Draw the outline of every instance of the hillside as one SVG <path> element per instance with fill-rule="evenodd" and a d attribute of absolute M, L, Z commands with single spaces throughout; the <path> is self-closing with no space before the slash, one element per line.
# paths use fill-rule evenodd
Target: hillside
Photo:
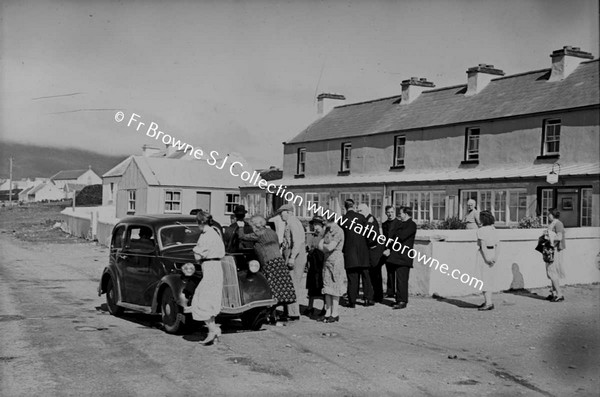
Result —
<path fill-rule="evenodd" d="M 105 155 L 94 152 L 71 148 L 64 149 L 31 145 L 0 141 L 0 179 L 7 179 L 9 176 L 9 157 L 13 157 L 13 179 L 20 179 L 26 177 L 49 177 L 61 170 L 80 169 L 86 169 L 91 165 L 92 169 L 100 176 L 107 171 L 123 160 L 127 156 L 113 156 Z"/>

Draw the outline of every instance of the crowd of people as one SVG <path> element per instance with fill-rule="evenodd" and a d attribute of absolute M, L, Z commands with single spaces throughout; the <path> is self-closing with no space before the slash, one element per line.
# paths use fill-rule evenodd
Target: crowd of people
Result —
<path fill-rule="evenodd" d="M 387 274 L 385 297 L 394 299 L 393 310 L 406 308 L 409 301 L 409 276 L 414 260 L 407 255 L 413 247 L 417 229 L 410 207 L 401 206 L 397 215 L 393 206 L 385 206 L 386 219 L 380 226 L 367 205 L 361 204 L 356 209 L 354 200 L 348 199 L 343 203 L 346 211 L 340 223 L 316 215 L 309 222 L 313 230 L 307 234 L 301 222 L 294 214 L 294 205 L 288 204 L 282 205 L 271 219 L 256 215 L 246 220 L 247 211 L 243 205 L 238 205 L 234 210 L 235 221 L 223 229 L 205 212 L 199 210 L 195 216 L 202 232 L 194 251 L 197 260 L 202 260 L 203 278 L 192 299 L 192 313 L 194 320 L 206 322 L 209 333 L 203 343 L 210 343 L 219 338 L 220 330 L 214 320 L 220 309 L 221 290 L 223 277 L 219 260 L 228 252 L 254 251 L 277 304 L 269 314 L 271 324 L 280 325 L 283 321 L 292 322 L 300 319 L 299 297 L 303 290 L 301 281 L 307 267 L 306 285 L 308 304 L 305 314 L 325 323 L 340 321 L 340 301 L 343 296 L 344 307 L 356 308 L 361 284 L 363 293 L 363 305 L 368 307 L 384 301 L 383 267 Z M 464 220 L 467 229 L 477 229 L 477 267 L 484 286 L 492 285 L 492 269 L 498 260 L 499 244 L 494 217 L 490 211 L 477 211 L 475 200 L 469 200 Z M 560 221 L 558 211 L 552 209 L 548 215 L 550 223 L 546 232 L 540 239 L 539 251 L 543 253 L 547 274 L 553 286 L 548 300 L 555 302 L 564 301 L 559 281 L 564 275 L 562 264 L 562 251 L 565 247 L 564 227 Z M 391 250 L 378 242 L 377 236 L 365 236 L 357 232 L 357 228 L 372 227 L 387 239 L 397 239 L 407 250 Z M 478 308 L 483 311 L 494 310 L 490 287 L 483 292 L 484 301 Z M 321 312 L 316 312 L 314 300 L 324 300 Z M 277 307 L 282 307 L 281 313 L 276 311 Z"/>

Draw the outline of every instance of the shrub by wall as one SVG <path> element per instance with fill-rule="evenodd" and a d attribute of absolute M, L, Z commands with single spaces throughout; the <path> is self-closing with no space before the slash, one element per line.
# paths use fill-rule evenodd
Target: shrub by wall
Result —
<path fill-rule="evenodd" d="M 83 188 L 76 196 L 76 206 L 81 206 L 102 205 L 102 187 L 101 183 L 96 185 L 90 185 Z"/>

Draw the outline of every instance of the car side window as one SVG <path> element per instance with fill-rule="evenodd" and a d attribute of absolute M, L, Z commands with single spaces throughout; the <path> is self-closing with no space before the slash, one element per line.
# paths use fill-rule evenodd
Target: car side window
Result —
<path fill-rule="evenodd" d="M 151 228 L 146 226 L 132 226 L 128 228 L 127 239 L 127 243 L 126 245 L 131 251 L 144 252 L 152 251 L 155 246 L 155 241 L 153 232 Z"/>
<path fill-rule="evenodd" d="M 118 227 L 113 234 L 112 240 L 111 243 L 111 247 L 115 249 L 119 249 L 123 248 L 124 243 L 125 231 L 126 229 L 124 225 L 119 227 Z"/>

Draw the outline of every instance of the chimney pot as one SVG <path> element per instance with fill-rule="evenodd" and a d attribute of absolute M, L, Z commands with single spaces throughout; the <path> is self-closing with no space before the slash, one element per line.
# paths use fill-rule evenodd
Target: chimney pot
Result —
<path fill-rule="evenodd" d="M 344 95 L 332 93 L 322 93 L 317 96 L 317 112 L 319 117 L 321 117 L 328 113 L 336 106 L 344 105 L 346 99 Z"/>
<path fill-rule="evenodd" d="M 502 70 L 494 68 L 494 65 L 483 63 L 479 63 L 478 66 L 470 67 L 466 72 L 468 77 L 467 84 L 467 90 L 465 94 L 467 96 L 471 96 L 476 94 L 482 91 L 489 83 L 492 79 L 505 74 Z"/>
<path fill-rule="evenodd" d="M 554 50 L 550 56 L 552 60 L 551 74 L 548 81 L 561 81 L 573 72 L 579 65 L 582 62 L 589 59 L 593 59 L 593 55 L 591 53 L 583 51 L 579 47 L 565 46 L 562 49 Z"/>
<path fill-rule="evenodd" d="M 419 96 L 424 90 L 435 87 L 435 83 L 427 81 L 427 78 L 412 77 L 407 80 L 402 80 L 401 86 L 402 88 L 402 94 L 401 105 L 406 105 L 411 103 L 419 97 Z"/>

